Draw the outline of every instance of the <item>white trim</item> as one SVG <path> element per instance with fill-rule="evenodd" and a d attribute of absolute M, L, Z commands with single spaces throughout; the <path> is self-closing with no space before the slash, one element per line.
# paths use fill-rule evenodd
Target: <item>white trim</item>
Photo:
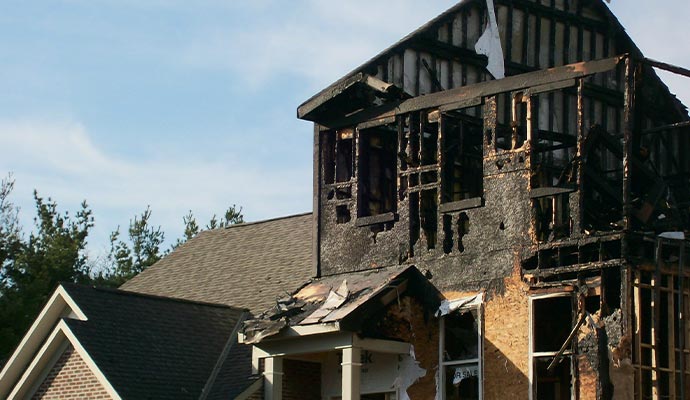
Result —
<path fill-rule="evenodd" d="M 57 321 L 61 318 L 68 315 L 74 315 L 78 320 L 86 321 L 87 317 L 65 290 L 63 286 L 59 286 L 52 295 L 31 326 L 16 349 L 0 372 L 0 398 L 5 398 L 15 385 L 28 364 L 32 361 L 37 350 L 40 349 L 43 342 L 50 334 Z"/>
<path fill-rule="evenodd" d="M 50 335 L 24 372 L 7 399 L 10 400 L 29 398 L 41 384 L 43 379 L 52 368 L 68 343 L 72 345 L 75 350 L 86 364 L 102 386 L 114 400 L 121 400 L 121 398 L 82 346 L 64 321 L 60 321 Z"/>
<path fill-rule="evenodd" d="M 122 399 L 97 365 L 86 351 L 73 333 L 64 321 L 62 321 L 58 324 L 63 327 L 65 334 L 70 340 L 75 349 L 80 355 L 89 368 L 113 399 L 114 400 L 120 400 Z"/>
<path fill-rule="evenodd" d="M 445 367 L 459 365 L 463 365 L 476 364 L 479 370 L 478 383 L 478 390 L 479 400 L 483 399 L 484 371 L 483 352 L 484 340 L 484 332 L 483 321 L 484 317 L 483 294 L 460 299 L 449 303 L 448 313 L 444 313 L 440 308 L 436 316 L 441 315 L 439 322 L 439 359 L 438 372 L 437 399 L 445 399 L 446 378 L 445 373 Z M 471 311 L 476 309 L 477 315 L 477 351 L 478 353 L 476 358 L 444 361 L 445 337 L 445 320 L 448 315 L 458 311 Z"/>
<path fill-rule="evenodd" d="M 57 362 L 63 354 L 68 347 L 69 343 L 67 340 L 64 340 L 47 363 L 42 372 L 34 382 L 34 383 L 29 391 L 27 398 L 33 398 L 36 392 L 40 387 L 54 367 Z"/>

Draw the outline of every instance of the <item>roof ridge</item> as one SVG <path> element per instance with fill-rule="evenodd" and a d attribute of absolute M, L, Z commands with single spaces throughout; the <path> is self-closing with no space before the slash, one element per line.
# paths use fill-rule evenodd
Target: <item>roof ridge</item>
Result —
<path fill-rule="evenodd" d="M 170 297 L 150 294 L 131 291 L 123 289 L 104 287 L 100 287 L 93 285 L 86 285 L 67 282 L 61 282 L 60 285 L 64 287 L 69 291 L 69 287 L 84 289 L 91 289 L 97 291 L 105 292 L 117 295 L 129 296 L 161 301 L 169 301 L 179 303 L 194 305 L 199 305 L 213 307 L 230 309 L 242 312 L 248 312 L 248 309 L 224 304 L 198 301 L 180 298 Z"/>
<path fill-rule="evenodd" d="M 305 212 L 297 214 L 275 217 L 263 220 L 257 221 L 247 222 L 235 224 L 232 224 L 222 228 L 217 228 L 217 230 L 225 230 L 234 228 L 238 228 L 246 226 L 256 225 L 266 223 L 273 222 L 281 220 L 301 217 L 313 214 L 310 210 L 309 212 Z"/>

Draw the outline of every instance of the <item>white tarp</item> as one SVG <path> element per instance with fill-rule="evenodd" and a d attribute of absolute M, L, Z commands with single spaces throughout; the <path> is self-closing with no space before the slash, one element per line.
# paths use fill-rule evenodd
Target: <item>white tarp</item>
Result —
<path fill-rule="evenodd" d="M 487 70 L 492 74 L 495 79 L 501 79 L 505 77 L 504 57 L 501 45 L 499 30 L 496 19 L 493 0 L 486 0 L 487 4 L 488 16 L 489 17 L 485 31 L 475 44 L 475 51 L 479 54 L 485 54 L 488 58 Z"/>
<path fill-rule="evenodd" d="M 470 307 L 480 305 L 483 303 L 483 292 L 475 295 L 452 300 L 443 300 L 441 304 L 435 314 L 436 317 L 444 316 L 452 312 L 465 307 Z"/>

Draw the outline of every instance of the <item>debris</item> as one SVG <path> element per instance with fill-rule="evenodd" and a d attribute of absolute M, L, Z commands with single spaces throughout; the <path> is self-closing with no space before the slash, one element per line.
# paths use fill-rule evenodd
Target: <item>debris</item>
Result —
<path fill-rule="evenodd" d="M 505 72 L 504 59 L 494 7 L 493 0 L 487 0 L 488 20 L 486 28 L 484 32 L 475 45 L 475 49 L 478 54 L 485 54 L 488 58 L 487 70 L 492 74 L 495 79 L 501 79 L 505 77 Z"/>
<path fill-rule="evenodd" d="M 347 280 L 344 280 L 336 291 L 331 290 L 324 304 L 302 321 L 303 324 L 318 323 L 324 317 L 328 315 L 332 311 L 338 308 L 348 300 L 349 292 L 347 285 Z"/>
<path fill-rule="evenodd" d="M 407 393 L 407 389 L 420 379 L 426 375 L 426 370 L 420 367 L 419 364 L 415 356 L 414 347 L 410 345 L 410 352 L 409 357 L 404 357 L 404 362 L 401 366 L 399 375 L 394 382 L 393 386 L 400 389 L 400 400 L 411 400 Z"/>
<path fill-rule="evenodd" d="M 453 300 L 444 300 L 439 307 L 435 314 L 436 317 L 444 316 L 452 312 L 465 307 L 474 306 L 479 305 L 483 303 L 483 293 L 479 293 L 479 294 L 472 296 L 462 298 Z"/>

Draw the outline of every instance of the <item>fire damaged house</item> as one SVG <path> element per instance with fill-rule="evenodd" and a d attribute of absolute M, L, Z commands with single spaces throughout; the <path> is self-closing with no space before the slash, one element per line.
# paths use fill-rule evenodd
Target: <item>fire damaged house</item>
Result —
<path fill-rule="evenodd" d="M 544 399 L 690 399 L 690 328 L 684 318 L 690 311 L 690 248 L 685 236 L 690 227 L 690 116 L 654 71 L 660 69 L 690 77 L 690 70 L 645 58 L 602 0 L 464 0 L 304 102 L 297 110 L 298 118 L 313 122 L 313 213 L 203 232 L 116 291 L 61 285 L 0 373 L 0 398 L 215 399 L 435 400 Z M 76 377 L 85 383 L 77 389 L 69 384 Z"/>
<path fill-rule="evenodd" d="M 303 381 L 323 399 L 681 399 L 690 396 L 690 342 L 684 316 L 690 309 L 690 276 L 685 236 L 690 208 L 690 124 L 687 111 L 655 74 L 655 67 L 690 77 L 690 71 L 645 58 L 602 1 L 467 0 L 461 2 L 306 101 L 296 110 L 299 118 L 314 122 L 313 278 L 269 310 L 245 322 L 240 341 L 254 346 L 254 370 L 264 372 L 264 399 L 293 398 L 282 389 L 306 365 L 320 372 L 321 379 Z"/>

